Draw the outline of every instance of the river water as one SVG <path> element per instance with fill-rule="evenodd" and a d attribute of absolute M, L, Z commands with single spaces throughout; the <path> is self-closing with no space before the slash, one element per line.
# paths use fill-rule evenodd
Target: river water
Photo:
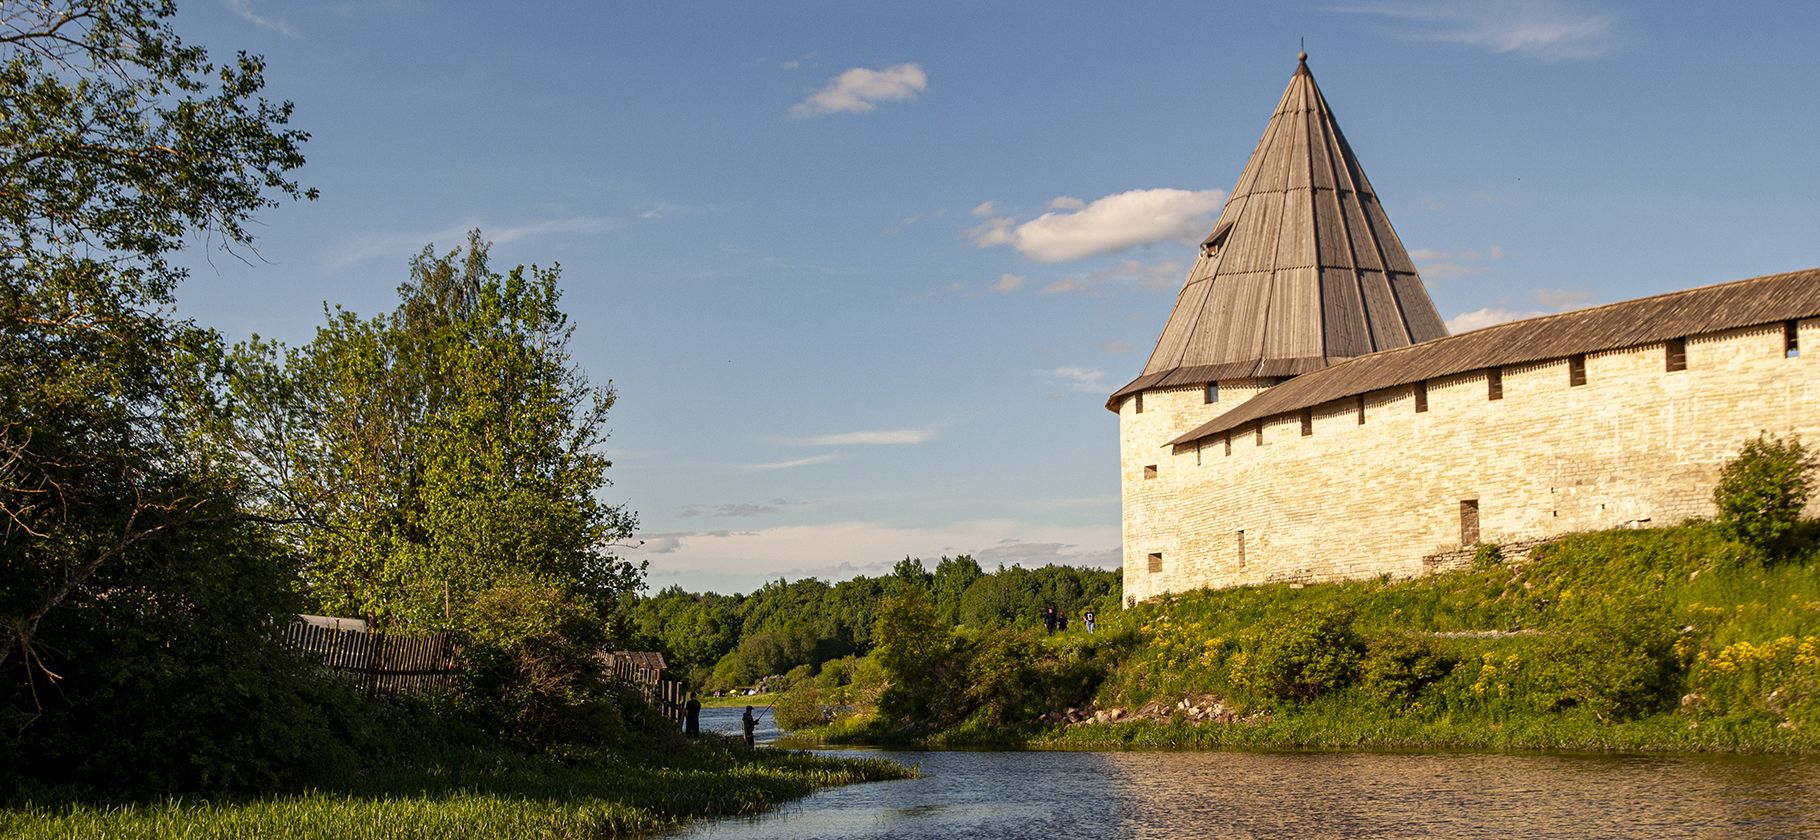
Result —
<path fill-rule="evenodd" d="M 1820 759 L 1778 757 L 1658 757 L 1561 755 L 1182 752 L 968 751 L 891 752 L 836 750 L 829 755 L 872 755 L 919 766 L 924 778 L 826 789 L 763 817 L 703 822 L 678 833 L 687 838 L 1002 838 L 1006 840 L 1078 840 L 1082 838 L 1487 838 L 1787 838 L 1820 836 Z"/>

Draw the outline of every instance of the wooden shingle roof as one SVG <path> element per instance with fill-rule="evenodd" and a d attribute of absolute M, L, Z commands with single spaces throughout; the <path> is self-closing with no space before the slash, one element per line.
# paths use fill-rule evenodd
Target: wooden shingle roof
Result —
<path fill-rule="evenodd" d="M 1111 396 L 1108 407 L 1114 410 L 1123 396 L 1146 388 L 1238 378 L 1295 376 L 1341 360 L 1445 336 L 1446 329 L 1307 67 L 1305 53 L 1191 271 L 1157 345 L 1139 378 Z"/>
<path fill-rule="evenodd" d="M 1551 360 L 1739 328 L 1820 317 L 1820 268 L 1718 284 L 1498 325 L 1357 358 L 1307 374 L 1271 388 L 1216 419 L 1172 440 L 1169 445 L 1182 445 L 1236 429 L 1254 421 L 1358 395 L 1475 370 Z"/>

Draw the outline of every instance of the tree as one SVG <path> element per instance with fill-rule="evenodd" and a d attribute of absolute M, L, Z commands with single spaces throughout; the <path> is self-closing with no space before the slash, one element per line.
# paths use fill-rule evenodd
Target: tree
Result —
<path fill-rule="evenodd" d="M 907 691 L 927 680 L 930 669 L 948 653 L 949 631 L 940 624 L 926 591 L 923 587 L 905 586 L 896 595 L 886 598 L 880 605 L 873 635 L 875 646 L 872 654 L 885 670 L 894 686 Z"/>
<path fill-rule="evenodd" d="M 209 438 L 197 434 L 214 416 L 208 383 L 221 349 L 212 332 L 170 318 L 164 310 L 184 272 L 166 257 L 194 237 L 238 253 L 254 243 L 245 226 L 255 211 L 276 205 L 276 196 L 315 197 L 285 175 L 302 164 L 303 132 L 286 129 L 292 107 L 260 100 L 262 61 L 244 54 L 218 69 L 200 47 L 184 45 L 168 24 L 175 4 L 156 0 L 71 0 L 0 7 L 0 419 L 0 511 L 8 525 L 0 542 L 0 666 L 19 650 L 30 660 L 38 627 L 51 612 L 83 592 L 94 576 L 151 540 L 188 526 L 236 519 L 236 476 Z"/>
<path fill-rule="evenodd" d="M 464 249 L 438 256 L 431 245 L 413 260 L 395 312 L 367 320 L 337 308 L 311 344 L 290 351 L 257 340 L 236 349 L 234 378 L 243 447 L 254 454 L 269 503 L 303 520 L 288 536 L 309 559 L 304 578 L 323 610 L 363 616 L 387 628 L 450 629 L 466 626 L 471 606 L 501 587 L 557 592 L 589 606 L 602 622 L 620 618 L 621 599 L 642 586 L 642 570 L 610 554 L 614 542 L 628 538 L 637 522 L 631 511 L 599 501 L 610 462 L 599 452 L 613 389 L 592 387 L 566 350 L 572 330 L 559 306 L 558 268 L 519 267 L 502 277 L 487 268 L 488 245 L 475 230 Z"/>
<path fill-rule="evenodd" d="M 1744 444 L 1738 455 L 1723 467 L 1714 495 L 1720 525 L 1731 537 L 1764 557 L 1773 557 L 1784 549 L 1786 539 L 1794 530 L 1812 489 L 1812 472 L 1820 461 L 1808 453 L 1796 435 L 1782 438 L 1764 433 Z"/>

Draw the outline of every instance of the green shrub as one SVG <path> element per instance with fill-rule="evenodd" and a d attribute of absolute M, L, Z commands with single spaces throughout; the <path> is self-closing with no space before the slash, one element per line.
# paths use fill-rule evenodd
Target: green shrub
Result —
<path fill-rule="evenodd" d="M 1305 702 L 1330 691 L 1346 686 L 1354 678 L 1363 659 L 1364 645 L 1353 626 L 1355 616 L 1351 610 L 1330 605 L 1318 605 L 1294 617 L 1277 632 L 1264 638 L 1251 658 L 1252 684 L 1268 696 Z"/>
<path fill-rule="evenodd" d="M 1788 538 L 1794 530 L 1812 488 L 1811 473 L 1817 463 L 1794 434 L 1783 439 L 1766 433 L 1745 443 L 1737 457 L 1724 466 L 1714 496 L 1719 522 L 1731 537 L 1766 559 L 1783 556 L 1790 547 Z"/>
<path fill-rule="evenodd" d="M 1496 567 L 1504 563 L 1500 548 L 1497 544 L 1489 543 L 1483 543 L 1475 550 L 1473 558 L 1473 568 L 1482 570 Z"/>
<path fill-rule="evenodd" d="M 1378 636 L 1371 641 L 1363 664 L 1360 683 L 1365 693 L 1391 710 L 1405 708 L 1427 687 L 1445 678 L 1457 663 L 1456 659 L 1437 649 L 1425 638 L 1393 634 Z"/>

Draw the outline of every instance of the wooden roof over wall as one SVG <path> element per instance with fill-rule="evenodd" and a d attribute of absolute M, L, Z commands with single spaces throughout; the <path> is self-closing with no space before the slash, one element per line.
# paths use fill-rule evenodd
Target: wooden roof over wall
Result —
<path fill-rule="evenodd" d="M 1820 316 L 1820 268 L 1719 284 L 1498 325 L 1354 359 L 1307 374 L 1267 390 L 1224 415 L 1173 440 L 1169 445 L 1182 445 L 1236 429 L 1254 421 L 1350 397 L 1475 370 L 1551 360 L 1740 328 Z"/>
<path fill-rule="evenodd" d="M 1293 376 L 1322 368 L 1337 361 L 1445 336 L 1447 331 L 1306 64 L 1305 53 L 1187 279 L 1157 345 L 1139 378 L 1112 395 L 1107 407 L 1116 410 L 1121 397 L 1145 388 L 1240 378 Z"/>

